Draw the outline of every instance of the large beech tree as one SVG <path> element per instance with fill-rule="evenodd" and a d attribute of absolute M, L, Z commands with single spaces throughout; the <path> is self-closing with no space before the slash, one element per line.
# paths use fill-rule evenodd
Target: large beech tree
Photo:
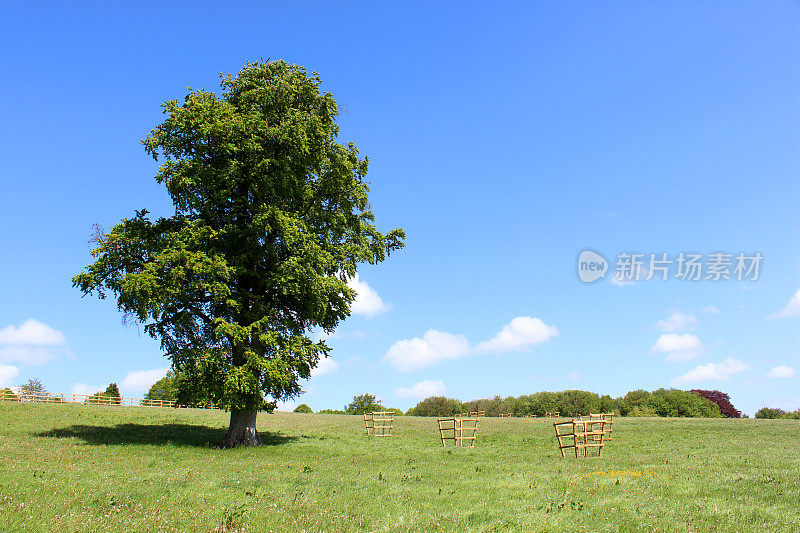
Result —
<path fill-rule="evenodd" d="M 308 338 L 314 327 L 330 332 L 348 315 L 355 293 L 346 282 L 355 275 L 359 264 L 380 262 L 392 251 L 403 247 L 404 230 L 377 231 L 368 201 L 367 164 L 353 143 L 338 143 L 337 106 L 333 97 L 320 89 L 321 79 L 298 66 L 275 61 L 249 63 L 236 75 L 221 76 L 222 94 L 192 89 L 182 102 L 169 100 L 162 105 L 167 118 L 143 140 L 146 150 L 160 165 L 156 180 L 165 186 L 175 206 L 174 216 L 152 220 L 144 209 L 95 236 L 94 262 L 72 280 L 82 293 L 116 297 L 119 309 L 143 323 L 145 331 L 158 340 L 180 376 L 178 387 L 186 394 L 204 398 L 231 411 L 230 425 L 222 446 L 257 445 L 256 412 L 274 407 L 274 402 L 300 394 L 300 382 L 331 349 L 323 342 Z"/>

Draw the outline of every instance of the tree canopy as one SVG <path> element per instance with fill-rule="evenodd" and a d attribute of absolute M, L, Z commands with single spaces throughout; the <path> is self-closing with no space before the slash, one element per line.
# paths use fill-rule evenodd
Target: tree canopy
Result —
<path fill-rule="evenodd" d="M 367 394 L 356 395 L 350 404 L 346 406 L 344 410 L 346 414 L 351 414 L 358 415 L 375 411 L 380 411 L 384 410 L 382 405 L 376 401 L 376 396 L 366 393 Z"/>
<path fill-rule="evenodd" d="M 173 216 L 151 219 L 146 208 L 95 236 L 94 262 L 72 280 L 82 293 L 116 297 L 119 310 L 143 322 L 145 331 L 158 340 L 181 377 L 179 386 L 203 393 L 211 402 L 231 410 L 231 424 L 224 445 L 258 444 L 254 414 L 301 393 L 300 382 L 330 350 L 324 341 L 312 341 L 308 335 L 315 327 L 330 332 L 348 315 L 356 293 L 347 285 L 361 263 L 376 264 L 404 245 L 404 230 L 378 231 L 368 202 L 367 159 L 361 157 L 354 143 L 338 143 L 337 105 L 331 94 L 322 91 L 319 75 L 282 61 L 248 63 L 237 75 L 222 75 L 222 94 L 192 89 L 182 101 L 171 100 L 162 104 L 166 119 L 143 140 L 146 152 L 161 163 L 155 179 L 166 188 L 175 208 Z"/>
<path fill-rule="evenodd" d="M 145 400 L 153 400 L 176 401 L 177 397 L 177 379 L 173 370 L 169 370 L 165 376 L 154 383 L 150 388 L 148 392 L 144 397 Z"/>

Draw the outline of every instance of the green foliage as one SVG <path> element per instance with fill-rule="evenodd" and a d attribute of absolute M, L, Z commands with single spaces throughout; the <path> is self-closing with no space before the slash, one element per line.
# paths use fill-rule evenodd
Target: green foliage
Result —
<path fill-rule="evenodd" d="M 0 389 L 0 398 L 1 398 L 6 401 L 14 401 L 18 400 L 18 398 L 13 391 L 9 388 L 2 388 L 4 389 Z"/>
<path fill-rule="evenodd" d="M 295 408 L 293 412 L 298 413 L 313 413 L 313 410 L 306 404 L 301 404 Z"/>
<path fill-rule="evenodd" d="M 755 418 L 760 419 L 800 419 L 800 409 L 792 412 L 787 412 L 778 408 L 771 408 L 763 407 L 755 414 Z"/>
<path fill-rule="evenodd" d="M 358 415 L 375 411 L 381 411 L 385 409 L 376 401 L 376 397 L 371 394 L 361 394 L 354 397 L 352 402 L 344 408 L 345 413 Z"/>
<path fill-rule="evenodd" d="M 177 388 L 178 380 L 173 370 L 169 370 L 165 376 L 153 384 L 143 399 L 147 400 L 176 401 L 178 392 Z"/>
<path fill-rule="evenodd" d="M 675 389 L 660 389 L 653 392 L 651 396 L 648 400 L 646 406 L 652 409 L 661 417 L 695 417 L 716 418 L 722 416 L 717 404 L 702 397 L 697 393 Z"/>
<path fill-rule="evenodd" d="M 323 409 L 323 410 L 318 411 L 318 414 L 347 414 L 344 410 L 340 410 Z"/>
<path fill-rule="evenodd" d="M 25 384 L 21 386 L 21 391 L 22 395 L 29 394 L 47 394 L 47 390 L 39 378 L 33 378 L 28 380 Z"/>
<path fill-rule="evenodd" d="M 642 389 L 638 389 L 633 391 L 628 392 L 624 397 L 619 400 L 620 413 L 624 416 L 628 415 L 630 411 L 637 407 L 642 408 L 646 406 L 651 396 L 651 392 Z"/>
<path fill-rule="evenodd" d="M 99 392 L 88 397 L 85 402 L 90 404 L 97 403 L 103 403 L 108 402 L 108 398 L 111 398 L 110 404 L 121 404 L 121 395 L 116 383 L 111 383 L 106 389 L 105 391 Z"/>
<path fill-rule="evenodd" d="M 109 397 L 122 398 L 117 384 L 112 382 L 102 394 L 105 396 Z"/>
<path fill-rule="evenodd" d="M 301 67 L 278 61 L 249 63 L 235 76 L 222 76 L 222 95 L 194 89 L 181 101 L 169 100 L 162 105 L 167 118 L 144 139 L 145 150 L 161 164 L 156 180 L 165 186 L 176 209 L 173 217 L 151 220 L 144 209 L 95 237 L 94 262 L 72 280 L 84 294 L 114 295 L 120 310 L 142 322 L 147 333 L 158 340 L 180 376 L 179 391 L 194 391 L 207 401 L 233 409 L 250 410 L 270 408 L 276 400 L 289 399 L 302 392 L 299 384 L 331 349 L 323 341 L 313 342 L 308 336 L 314 327 L 330 332 L 348 315 L 356 293 L 346 285 L 361 263 L 378 263 L 403 246 L 404 232 L 398 228 L 383 234 L 376 229 L 368 201 L 367 158 L 361 158 L 355 144 L 338 144 L 337 106 L 331 94 L 320 91 L 321 80 Z"/>
<path fill-rule="evenodd" d="M 467 409 L 458 400 L 439 396 L 426 398 L 420 402 L 408 412 L 409 415 L 418 416 L 438 416 L 442 417 L 456 415 Z"/>
<path fill-rule="evenodd" d="M 544 416 L 548 412 L 559 412 L 562 417 L 574 417 L 602 412 L 615 412 L 624 416 L 697 417 L 707 417 L 714 418 L 722 416 L 716 403 L 701 397 L 698 393 L 673 389 L 660 389 L 651 393 L 643 390 L 630 391 L 624 398 L 614 399 L 607 395 L 601 396 L 593 392 L 578 390 L 570 390 L 558 392 L 539 392 L 529 395 L 503 398 L 499 396 L 489 399 L 478 399 L 461 404 L 458 400 L 441 397 L 426 398 L 407 413 L 419 416 L 447 416 L 461 412 L 478 411 L 485 411 L 487 416 L 497 416 L 501 413 L 511 413 L 515 416 Z"/>
<path fill-rule="evenodd" d="M 650 407 L 641 405 L 636 405 L 631 410 L 627 412 L 625 416 L 636 417 L 660 417 L 656 410 Z"/>
<path fill-rule="evenodd" d="M 594 393 L 580 390 L 569 390 L 561 393 L 560 404 L 558 410 L 561 416 L 574 417 L 600 412 L 601 403 L 598 395 Z"/>

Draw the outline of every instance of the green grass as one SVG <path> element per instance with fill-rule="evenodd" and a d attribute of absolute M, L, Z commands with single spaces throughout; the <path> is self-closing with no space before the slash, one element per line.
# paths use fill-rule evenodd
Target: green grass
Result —
<path fill-rule="evenodd" d="M 216 411 L 58 405 L 0 404 L 0 531 L 232 531 L 243 526 L 249 531 L 800 531 L 800 422 L 787 420 L 617 419 L 614 440 L 607 445 L 604 458 L 560 458 L 549 421 L 530 419 L 483 419 L 476 449 L 441 448 L 433 419 L 401 416 L 395 423 L 397 437 L 378 439 L 365 436 L 360 418 L 341 415 L 260 414 L 258 426 L 267 445 L 256 449 L 216 450 L 210 445 L 221 440 L 227 425 L 227 413 Z"/>

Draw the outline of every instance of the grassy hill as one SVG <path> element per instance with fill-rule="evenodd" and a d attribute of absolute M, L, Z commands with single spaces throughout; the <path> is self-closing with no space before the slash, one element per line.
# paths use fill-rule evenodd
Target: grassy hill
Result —
<path fill-rule="evenodd" d="M 483 419 L 476 449 L 441 448 L 434 418 L 402 417 L 395 422 L 397 437 L 377 439 L 366 436 L 359 416 L 276 413 L 258 417 L 266 447 L 220 451 L 210 445 L 223 439 L 228 414 L 217 411 L 60 405 L 0 404 L 0 531 L 236 531 L 381 531 L 800 531 L 800 453 L 800 422 L 787 420 L 619 419 L 604 458 L 560 458 L 550 422 L 536 419 Z"/>

